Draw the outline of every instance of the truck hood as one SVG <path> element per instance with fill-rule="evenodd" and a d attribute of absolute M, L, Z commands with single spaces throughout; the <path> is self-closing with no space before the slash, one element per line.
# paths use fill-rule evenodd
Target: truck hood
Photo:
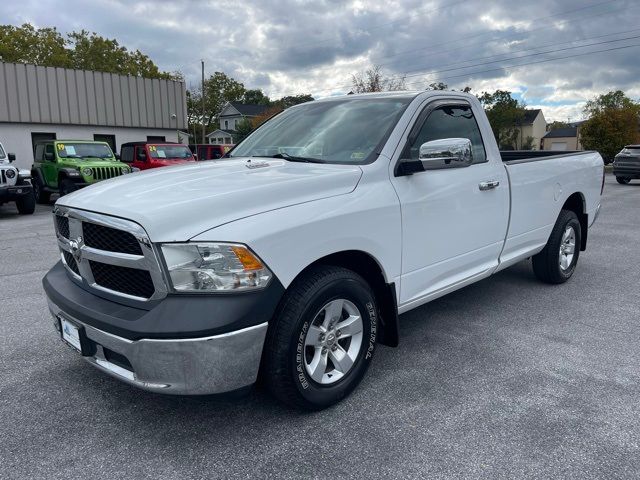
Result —
<path fill-rule="evenodd" d="M 185 241 L 205 231 L 236 220 L 268 211 L 315 200 L 349 193 L 354 190 L 362 174 L 359 166 L 299 163 L 282 160 L 258 158 L 254 159 L 243 158 L 231 160 L 200 162 L 149 170 L 103 181 L 58 199 L 59 205 L 96 212 L 133 220 L 145 228 L 153 242 Z"/>

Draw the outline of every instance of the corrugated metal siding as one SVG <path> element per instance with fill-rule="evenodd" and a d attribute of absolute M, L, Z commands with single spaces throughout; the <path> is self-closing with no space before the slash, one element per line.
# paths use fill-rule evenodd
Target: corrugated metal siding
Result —
<path fill-rule="evenodd" d="M 124 127 L 186 129 L 186 90 L 183 82 L 125 76 L 106 73 L 0 62 L 0 122 L 19 123 L 44 123 Z M 176 120 L 172 119 L 171 115 L 176 115 Z"/>

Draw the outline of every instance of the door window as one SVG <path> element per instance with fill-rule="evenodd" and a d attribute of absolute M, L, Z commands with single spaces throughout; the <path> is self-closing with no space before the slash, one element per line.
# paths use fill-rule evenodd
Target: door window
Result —
<path fill-rule="evenodd" d="M 434 109 L 425 120 L 413 142 L 409 143 L 403 153 L 403 158 L 418 159 L 420 146 L 424 143 L 435 140 L 451 138 L 464 138 L 471 141 L 473 154 L 473 164 L 487 162 L 486 152 L 482 140 L 482 136 L 470 106 L 466 105 L 446 105 Z"/>
<path fill-rule="evenodd" d="M 31 134 L 32 146 L 34 153 L 35 151 L 35 147 L 38 142 L 49 140 L 56 140 L 56 134 L 54 133 L 36 132 L 32 132 Z"/>
<path fill-rule="evenodd" d="M 123 146 L 121 150 L 121 160 L 124 162 L 130 163 L 134 161 L 134 152 L 133 154 L 134 149 L 133 146 Z"/>
<path fill-rule="evenodd" d="M 49 154 L 54 155 L 54 147 L 52 143 L 49 143 L 45 145 L 45 154 Z"/>

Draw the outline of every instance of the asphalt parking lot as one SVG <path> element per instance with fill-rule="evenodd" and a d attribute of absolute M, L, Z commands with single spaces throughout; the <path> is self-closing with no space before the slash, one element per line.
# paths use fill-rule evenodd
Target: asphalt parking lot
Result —
<path fill-rule="evenodd" d="M 0 207 L 0 478 L 202 478 L 345 477 L 432 478 L 438 477 L 497 478 L 639 478 L 640 464 L 640 181 L 624 187 L 608 176 L 600 219 L 590 233 L 588 250 L 581 257 L 573 280 L 562 286 L 547 286 L 537 281 L 526 262 L 402 316 L 400 348 L 379 347 L 368 375 L 353 395 L 338 406 L 320 413 L 304 414 L 288 410 L 259 390 L 239 399 L 167 397 L 140 391 L 110 378 L 87 365 L 55 335 L 39 280 L 58 258 L 48 207 L 39 207 L 36 215 L 19 217 L 12 204 Z"/>

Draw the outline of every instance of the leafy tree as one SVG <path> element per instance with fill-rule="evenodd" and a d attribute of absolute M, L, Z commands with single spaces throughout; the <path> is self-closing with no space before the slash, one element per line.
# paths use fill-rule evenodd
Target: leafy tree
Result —
<path fill-rule="evenodd" d="M 547 131 L 550 131 L 562 128 L 567 128 L 570 126 L 567 122 L 559 121 L 553 121 L 547 125 Z"/>
<path fill-rule="evenodd" d="M 534 144 L 534 137 L 530 136 L 527 136 L 525 140 L 520 147 L 521 150 L 533 150 Z"/>
<path fill-rule="evenodd" d="M 84 30 L 69 33 L 65 39 L 55 28 L 35 28 L 28 23 L 18 27 L 7 25 L 0 25 L 0 60 L 7 62 L 28 63 L 44 66 L 74 68 L 150 78 L 164 78 L 181 79 L 181 74 L 161 72 L 148 56 L 138 50 L 130 51 L 113 39 L 108 39 Z"/>
<path fill-rule="evenodd" d="M 447 84 L 442 82 L 438 82 L 434 83 L 431 83 L 427 89 L 425 90 L 434 90 L 439 91 L 448 90 L 449 88 Z"/>
<path fill-rule="evenodd" d="M 495 137 L 498 144 L 501 149 L 517 149 L 517 141 L 520 134 L 520 127 L 525 115 L 525 105 L 512 97 L 509 91 L 497 90 L 493 93 L 484 92 L 479 98 L 484 107 Z"/>
<path fill-rule="evenodd" d="M 204 118 L 202 118 L 202 97 L 201 86 L 189 93 L 187 100 L 188 117 L 189 121 L 202 125 L 203 121 L 207 131 L 211 131 L 213 125 L 225 104 L 228 102 L 241 101 L 246 91 L 244 85 L 222 72 L 216 72 L 205 80 L 205 107 Z"/>
<path fill-rule="evenodd" d="M 49 28 L 35 29 L 31 24 L 24 24 L 19 27 L 8 25 L 0 25 L 0 60 L 5 62 L 20 63 L 28 63 L 38 65 L 56 67 L 71 67 L 72 63 L 66 45 L 66 41 L 56 28 Z"/>
<path fill-rule="evenodd" d="M 640 142 L 640 136 L 639 131 L 640 105 L 628 97 L 620 90 L 601 95 L 586 103 L 584 113 L 590 117 L 586 122 L 581 125 L 580 134 L 582 144 L 585 149 L 598 151 L 607 162 L 611 161 L 615 156 L 625 145 Z"/>
<path fill-rule="evenodd" d="M 280 106 L 274 105 L 266 110 L 261 114 L 251 119 L 250 122 L 253 129 L 257 128 L 263 123 L 268 120 L 275 115 L 284 110 Z"/>
<path fill-rule="evenodd" d="M 248 136 L 252 132 L 254 128 L 252 124 L 251 120 L 245 118 L 240 121 L 236 123 L 235 143 L 238 143 Z"/>
<path fill-rule="evenodd" d="M 271 104 L 269 97 L 264 94 L 261 90 L 257 89 L 252 89 L 245 91 L 241 101 L 246 104 L 269 105 Z"/>
<path fill-rule="evenodd" d="M 281 108 L 281 109 L 285 109 L 298 104 L 308 102 L 314 100 L 313 96 L 309 94 L 298 94 L 300 95 L 282 97 L 282 98 L 273 102 L 273 104 Z"/>
<path fill-rule="evenodd" d="M 365 71 L 364 74 L 360 73 L 352 76 L 352 81 L 354 92 L 359 93 L 374 92 L 403 90 L 406 88 L 405 77 L 396 77 L 386 76 L 382 71 L 381 66 L 377 65 Z"/>

